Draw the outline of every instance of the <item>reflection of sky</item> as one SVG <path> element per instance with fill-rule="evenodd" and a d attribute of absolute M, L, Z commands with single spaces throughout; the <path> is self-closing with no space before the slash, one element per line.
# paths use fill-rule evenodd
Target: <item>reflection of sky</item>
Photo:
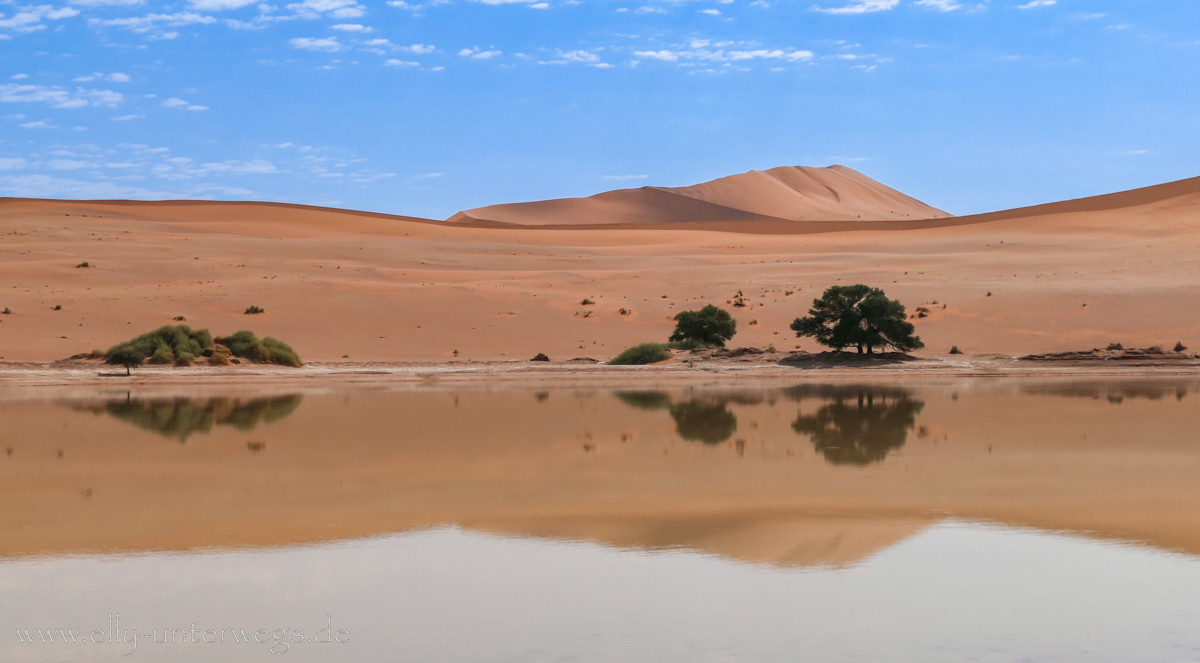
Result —
<path fill-rule="evenodd" d="M 1190 557 L 1060 535 L 957 522 L 935 525 L 847 570 L 793 570 L 736 563 L 701 554 L 627 552 L 595 545 L 498 538 L 445 529 L 408 535 L 271 551 L 50 558 L 0 563 L 0 660 L 125 660 L 112 645 L 19 645 L 13 639 L 13 628 L 57 624 L 106 629 L 108 613 L 120 611 L 123 628 L 302 627 L 309 636 L 332 612 L 334 627 L 350 630 L 350 645 L 297 645 L 285 660 L 422 661 L 869 661 L 1135 661 L 1192 660 L 1200 650 L 1200 609 L 1193 592 L 1200 583 L 1200 561 Z M 143 640 L 132 660 L 159 660 L 168 647 L 172 661 L 254 661 L 270 659 L 266 645 L 156 645 Z"/>

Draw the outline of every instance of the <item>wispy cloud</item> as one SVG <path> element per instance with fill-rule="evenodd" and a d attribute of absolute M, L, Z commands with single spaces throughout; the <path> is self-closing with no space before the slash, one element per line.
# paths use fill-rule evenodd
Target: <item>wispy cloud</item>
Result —
<path fill-rule="evenodd" d="M 1057 0 L 1031 0 L 1030 2 L 1017 6 L 1017 8 L 1025 10 L 1052 6 L 1057 4 Z"/>
<path fill-rule="evenodd" d="M 852 3 L 841 7 L 832 7 L 834 8 L 815 6 L 813 7 L 814 11 L 831 14 L 864 14 L 892 10 L 900 4 L 900 0 L 854 0 Z"/>
<path fill-rule="evenodd" d="M 161 32 L 163 27 L 177 27 L 195 24 L 207 25 L 218 22 L 215 18 L 193 12 L 178 12 L 171 14 L 163 14 L 153 13 L 142 16 L 108 19 L 88 18 L 88 24 L 95 27 L 115 27 L 129 30 L 138 33 Z M 173 33 L 164 33 L 167 38 L 173 38 Z"/>
<path fill-rule="evenodd" d="M 334 36 L 328 38 L 294 38 L 289 40 L 290 44 L 297 49 L 328 52 L 334 52 L 339 50 L 343 47 Z"/>
<path fill-rule="evenodd" d="M 627 181 L 632 181 L 646 179 L 650 176 L 646 175 L 610 175 L 608 176 L 604 176 L 600 179 L 608 181 L 618 181 L 622 182 Z"/>
<path fill-rule="evenodd" d="M 9 18 L 0 13 L 0 29 L 9 29 L 19 33 L 30 32 L 45 29 L 44 20 L 57 20 L 77 16 L 79 11 L 70 7 L 56 8 L 50 5 L 40 5 L 22 8 Z"/>
<path fill-rule="evenodd" d="M 500 50 L 482 50 L 477 47 L 472 48 L 464 48 L 458 52 L 458 56 L 474 59 L 478 59 L 485 60 L 503 55 Z"/>
<path fill-rule="evenodd" d="M 961 4 L 955 0 L 917 0 L 914 5 L 924 7 L 933 10 L 945 12 L 951 12 L 962 8 Z"/>
<path fill-rule="evenodd" d="M 0 84 L 0 103 L 46 103 L 55 108 L 63 109 L 90 106 L 113 107 L 122 103 L 125 96 L 118 92 L 107 90 L 77 88 L 73 91 L 57 86 L 48 86 L 29 84 Z"/>
<path fill-rule="evenodd" d="M 210 109 L 208 107 L 194 104 L 179 98 L 168 98 L 162 102 L 162 106 L 169 108 L 186 110 L 191 111 L 205 111 Z"/>

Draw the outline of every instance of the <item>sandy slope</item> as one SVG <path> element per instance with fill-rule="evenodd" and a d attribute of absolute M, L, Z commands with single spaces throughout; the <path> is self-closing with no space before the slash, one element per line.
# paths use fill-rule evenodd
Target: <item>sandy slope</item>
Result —
<path fill-rule="evenodd" d="M 0 315 L 0 358 L 43 362 L 111 344 L 179 317 L 224 334 L 244 327 L 288 340 L 309 360 L 399 360 L 460 358 L 526 358 L 542 351 L 557 359 L 584 355 L 606 359 L 630 344 L 667 337 L 674 313 L 710 302 L 725 305 L 741 290 L 749 305 L 732 310 L 740 325 L 734 344 L 792 348 L 796 342 L 787 326 L 829 285 L 862 282 L 879 286 L 908 305 L 929 307 L 929 317 L 915 321 L 930 353 L 944 353 L 954 344 L 969 353 L 1024 353 L 1088 348 L 1114 341 L 1141 347 L 1180 341 L 1200 350 L 1200 178 L 1126 193 L 980 216 L 916 221 L 719 221 L 612 228 L 562 227 L 487 227 L 299 206 L 256 203 L 160 203 L 0 200 L 0 309 L 11 307 L 12 315 Z M 242 315 L 250 304 L 267 309 L 263 316 Z"/>
<path fill-rule="evenodd" d="M 448 220 L 457 223 L 464 222 L 527 225 L 574 225 L 755 220 L 876 220 L 925 219 L 944 218 L 950 215 L 883 185 L 850 168 L 837 165 L 826 168 L 795 166 L 743 173 L 688 187 L 646 187 L 613 191 L 586 198 L 575 198 L 489 206 L 460 212 Z"/>

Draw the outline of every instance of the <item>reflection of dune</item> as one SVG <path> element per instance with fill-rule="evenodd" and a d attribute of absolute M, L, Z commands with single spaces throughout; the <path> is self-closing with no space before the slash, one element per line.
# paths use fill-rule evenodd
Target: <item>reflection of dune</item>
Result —
<path fill-rule="evenodd" d="M 1193 381 L 1136 381 L 1113 383 L 1082 382 L 1026 385 L 1021 389 L 1026 393 L 1030 394 L 1069 397 L 1087 398 L 1099 400 L 1106 400 L 1112 403 L 1120 403 L 1127 399 L 1140 399 L 1157 400 L 1168 398 L 1183 400 L 1190 392 L 1200 390 L 1200 384 Z"/>
<path fill-rule="evenodd" d="M 166 399 L 125 399 L 108 401 L 98 405 L 72 405 L 76 409 L 87 410 L 97 414 L 105 413 L 144 429 L 185 442 L 193 433 L 209 433 L 215 425 L 227 425 L 239 430 L 252 431 L 261 423 L 270 424 L 291 415 L 299 405 L 302 395 L 294 394 L 274 397 L 243 399 L 217 397 L 204 399 L 181 397 Z"/>
<path fill-rule="evenodd" d="M 868 518 L 817 517 L 771 513 L 739 513 L 707 516 L 643 517 L 565 517 L 528 520 L 463 522 L 466 528 L 502 535 L 588 541 L 624 548 L 649 550 L 682 549 L 698 551 L 746 562 L 799 567 L 822 566 L 845 567 L 853 565 L 917 533 L 935 519 L 909 518 L 874 519 Z"/>

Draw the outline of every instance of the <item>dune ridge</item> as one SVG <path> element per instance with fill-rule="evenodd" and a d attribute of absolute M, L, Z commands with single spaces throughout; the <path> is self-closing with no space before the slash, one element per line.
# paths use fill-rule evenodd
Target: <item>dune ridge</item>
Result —
<path fill-rule="evenodd" d="M 741 221 L 885 221 L 947 218 L 951 215 L 884 185 L 848 167 L 835 165 L 824 168 L 794 166 L 751 171 L 685 187 L 646 187 L 616 190 L 584 198 L 571 198 L 488 206 L 459 212 L 447 220 L 452 223 L 478 223 L 520 225 L 595 225 Z"/>

